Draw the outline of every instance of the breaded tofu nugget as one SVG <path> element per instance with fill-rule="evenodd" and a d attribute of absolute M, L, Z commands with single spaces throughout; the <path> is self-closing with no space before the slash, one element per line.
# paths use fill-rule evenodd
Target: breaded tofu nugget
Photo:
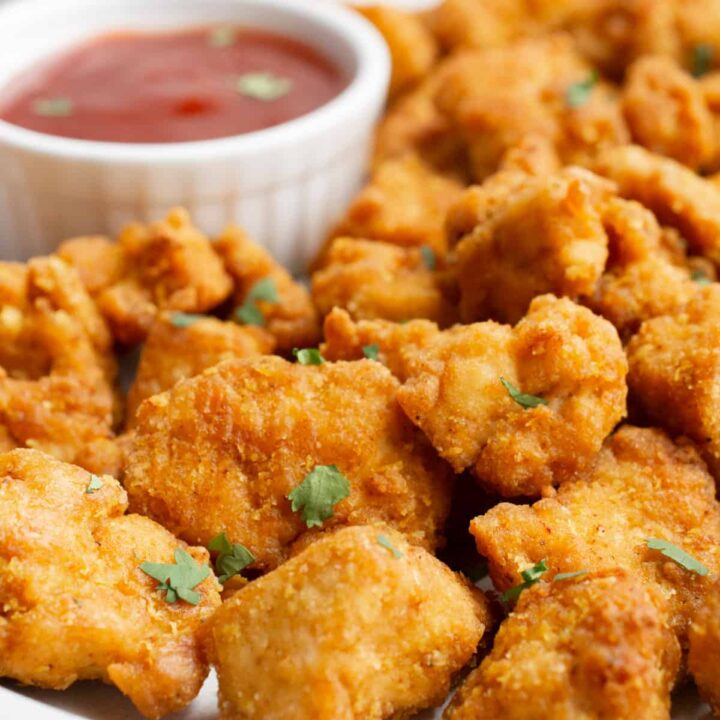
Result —
<path fill-rule="evenodd" d="M 716 717 L 720 711 L 720 581 L 716 580 L 707 585 L 704 597 L 692 619 L 689 635 L 689 648 L 688 661 L 689 669 L 702 696 L 711 706 Z"/>
<path fill-rule="evenodd" d="M 438 54 L 438 48 L 434 37 L 418 15 L 403 11 L 389 5 L 371 5 L 354 8 L 372 22 L 383 36 L 390 51 L 392 63 L 392 73 L 389 92 L 390 99 L 413 86 L 427 74 L 435 62 Z"/>
<path fill-rule="evenodd" d="M 379 720 L 410 717 L 414 711 L 440 704 L 449 690 L 451 677 L 469 661 L 490 620 L 487 604 L 482 594 L 421 548 L 409 544 L 400 534 L 380 527 L 366 526 L 341 529 L 318 540 L 279 568 L 240 590 L 216 613 L 208 629 L 208 653 L 218 672 L 221 720 L 333 720 Z"/>
<path fill-rule="evenodd" d="M 18 447 L 29 447 L 42 450 L 64 461 L 81 463 L 86 446 L 93 441 L 111 439 L 115 406 L 114 383 L 117 364 L 111 350 L 111 339 L 107 328 L 73 268 L 57 257 L 34 258 L 27 265 L 3 264 L 0 270 L 0 411 L 0 450 L 5 451 Z"/>
<path fill-rule="evenodd" d="M 60 255 L 78 267 L 82 278 L 92 277 L 98 264 L 108 284 L 100 286 L 96 280 L 88 284 L 115 337 L 121 344 L 132 345 L 144 340 L 158 310 L 174 310 L 192 313 L 203 312 L 217 306 L 231 294 L 232 282 L 213 250 L 208 238 L 192 225 L 189 214 L 184 209 L 173 209 L 164 220 L 147 225 L 131 224 L 121 232 L 116 247 L 111 246 L 102 238 L 83 238 L 66 242 L 59 249 Z"/>
<path fill-rule="evenodd" d="M 483 486 L 504 497 L 536 496 L 583 471 L 593 459 L 610 431 L 625 414 L 627 362 L 615 329 L 608 322 L 568 300 L 544 295 L 532 301 L 528 315 L 514 328 L 489 322 L 457 327 L 441 332 L 420 348 L 409 348 L 403 355 L 406 379 L 397 397 L 407 416 L 425 432 L 439 454 L 459 472 L 469 467 Z"/>
<path fill-rule="evenodd" d="M 633 400 L 651 420 L 672 433 L 688 436 L 695 441 L 716 477 L 720 478 L 720 417 L 718 413 L 718 394 L 720 386 L 720 285 L 714 283 L 700 289 L 697 295 L 683 310 L 674 315 L 659 317 L 644 323 L 627 348 L 629 367 L 628 383 Z"/>
<path fill-rule="evenodd" d="M 671 613 L 670 622 L 684 644 L 692 610 L 700 603 L 708 579 L 680 565 L 647 545 L 647 539 L 657 539 L 674 544 L 714 573 L 720 570 L 720 506 L 715 498 L 715 484 L 695 448 L 689 445 L 676 445 L 660 431 L 624 426 L 611 437 L 599 455 L 593 469 L 584 478 L 561 485 L 556 496 L 543 499 L 530 506 L 502 503 L 472 521 L 471 528 L 479 553 L 488 559 L 490 575 L 496 588 L 506 590 L 522 582 L 520 572 L 544 560 L 550 577 L 561 572 L 623 568 L 649 585 L 659 589 L 667 602 Z"/>
<path fill-rule="evenodd" d="M 592 69 L 576 51 L 571 38 L 565 35 L 552 35 L 519 41 L 509 46 L 465 54 L 447 75 L 435 98 L 439 111 L 449 118 L 453 128 L 465 141 L 469 153 L 473 180 L 480 182 L 497 170 L 503 155 L 529 135 L 540 135 L 551 141 L 563 162 L 583 164 L 603 148 L 627 142 L 629 137 L 614 88 L 607 83 L 597 80 Z"/>
<path fill-rule="evenodd" d="M 714 119 L 707 104 L 700 84 L 671 58 L 660 56 L 644 56 L 629 67 L 622 92 L 623 111 L 634 142 L 658 154 L 670 157 L 696 170 L 710 167 L 716 162 L 719 148 Z"/>
<path fill-rule="evenodd" d="M 608 149 L 599 156 L 592 169 L 616 182 L 622 196 L 636 200 L 651 210 L 662 224 L 675 228 L 687 240 L 690 250 L 711 260 L 716 267 L 720 266 L 720 187 L 696 174 L 690 169 L 671 159 L 662 157 L 636 145 L 629 145 Z"/>
<path fill-rule="evenodd" d="M 456 308 L 450 301 L 445 274 L 435 269 L 437 260 L 429 248 L 404 248 L 381 242 L 349 238 L 337 238 L 331 245 L 324 263 L 312 276 L 312 297 L 320 313 L 325 316 L 335 307 L 346 309 L 354 319 L 384 319 L 398 322 L 419 318 L 431 320 L 443 326 L 451 325 L 457 317 Z"/>
<path fill-rule="evenodd" d="M 286 559 L 288 546 L 309 529 L 300 512 L 294 512 L 288 497 L 317 466 L 336 466 L 349 482 L 349 497 L 337 503 L 321 527 L 382 522 L 403 532 L 412 542 L 433 550 L 437 545 L 452 493 L 451 472 L 404 415 L 395 397 L 400 383 L 380 363 L 369 360 L 302 366 L 272 356 L 227 361 L 144 402 L 138 410 L 136 433 L 128 459 L 124 482 L 133 510 L 149 515 L 190 542 L 205 544 L 220 532 L 251 550 L 260 569 L 271 569 Z"/>
<path fill-rule="evenodd" d="M 171 388 L 181 380 L 194 376 L 224 360 L 235 358 L 249 357 L 272 352 L 274 345 L 274 337 L 264 328 L 252 326 L 241 326 L 235 323 L 221 321 L 213 317 L 180 313 L 161 313 L 152 325 L 142 351 L 136 375 L 128 395 L 127 408 L 127 421 L 130 426 L 134 425 L 135 412 L 143 400 Z"/>
<path fill-rule="evenodd" d="M 316 346 L 320 335 L 319 318 L 307 288 L 294 280 L 287 270 L 274 260 L 266 250 L 255 243 L 239 227 L 229 226 L 214 243 L 214 248 L 223 260 L 226 270 L 233 279 L 235 308 L 232 318 L 241 323 L 262 325 L 274 336 L 277 350 L 287 352 L 296 347 Z M 256 309 L 260 314 L 256 320 L 243 316 L 241 309 Z M 253 298 L 260 283 L 265 286 L 267 293 L 265 297 Z"/>
<path fill-rule="evenodd" d="M 542 582 L 522 592 L 515 610 L 500 627 L 492 651 L 463 683 L 443 717 L 449 720 L 594 720 L 601 718 L 634 718 L 645 720 L 670 720 L 670 694 L 678 669 L 680 654 L 676 637 L 669 628 L 661 599 L 625 570 L 598 572 L 552 582 Z"/>
<path fill-rule="evenodd" d="M 220 603 L 217 580 L 210 571 L 199 584 L 194 581 L 195 605 L 179 599 L 171 605 L 157 587 L 158 582 L 140 569 L 142 562 L 173 563 L 173 553 L 179 549 L 197 570 L 209 560 L 205 548 L 189 548 L 151 520 L 135 515 L 125 515 L 126 494 L 117 481 L 107 475 L 101 478 L 32 450 L 18 450 L 0 455 L 0 608 L 0 674 L 24 683 L 62 690 L 78 680 L 99 679 L 119 687 L 146 717 L 157 718 L 186 706 L 199 691 L 208 671 L 199 643 L 198 629 Z"/>

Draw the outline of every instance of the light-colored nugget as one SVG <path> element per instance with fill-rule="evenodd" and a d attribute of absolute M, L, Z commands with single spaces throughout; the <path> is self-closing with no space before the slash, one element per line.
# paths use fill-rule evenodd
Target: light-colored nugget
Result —
<path fill-rule="evenodd" d="M 286 559 L 289 545 L 308 529 L 299 512 L 293 512 L 288 496 L 317 465 L 336 465 L 349 481 L 351 495 L 334 506 L 334 514 L 322 527 L 381 521 L 403 532 L 412 542 L 433 550 L 438 545 L 452 490 L 451 472 L 404 415 L 395 397 L 399 384 L 385 367 L 372 360 L 304 366 L 273 357 L 263 358 L 227 361 L 148 400 L 138 408 L 136 434 L 129 454 L 124 482 L 133 510 L 149 515 L 189 542 L 205 544 L 220 531 L 253 551 L 260 569 L 271 569 Z"/>
<path fill-rule="evenodd" d="M 470 660 L 490 620 L 484 596 L 423 549 L 411 545 L 398 533 L 378 527 L 365 526 L 342 529 L 318 540 L 279 568 L 240 590 L 215 614 L 208 631 L 209 656 L 217 669 L 220 688 L 220 717 L 224 720 L 285 720 L 290 710 L 293 720 L 379 720 L 410 717 L 414 711 L 441 703 L 448 691 L 452 675 Z"/>
<path fill-rule="evenodd" d="M 209 561 L 205 548 L 188 548 L 160 526 L 139 515 L 124 515 L 127 504 L 124 489 L 111 477 L 94 478 L 86 471 L 33 450 L 18 450 L 0 455 L 0 608 L 0 675 L 51 689 L 63 689 L 80 679 L 100 679 L 118 686 L 148 718 L 157 718 L 186 706 L 198 692 L 208 671 L 200 646 L 198 629 L 220 603 L 218 584 L 211 572 L 195 589 L 200 595 L 197 606 L 180 600 L 170 605 L 156 588 L 158 583 L 138 568 L 143 561 L 172 563 L 174 550 L 182 548 L 201 564 Z"/>
<path fill-rule="evenodd" d="M 481 484 L 504 496 L 536 496 L 583 471 L 600 449 L 605 438 L 625 414 L 627 362 L 616 331 L 608 322 L 568 300 L 544 295 L 532 301 L 528 315 L 514 328 L 489 322 L 451 328 L 433 337 L 423 347 L 409 348 L 404 354 L 406 380 L 397 396 L 408 417 L 425 432 L 436 449 L 458 472 L 470 467 Z M 512 398 L 502 379 L 522 393 L 540 397 L 543 403 L 527 408 Z"/>
<path fill-rule="evenodd" d="M 676 445 L 662 431 L 624 426 L 609 439 L 597 459 L 594 467 L 584 478 L 561 485 L 555 496 L 543 499 L 528 507 L 502 503 L 472 521 L 471 528 L 479 553 L 488 559 L 490 574 L 497 589 L 506 590 L 522 582 L 520 572 L 545 559 L 549 578 L 560 572 L 624 568 L 650 586 L 657 587 L 667 602 L 670 613 L 670 623 L 684 645 L 691 615 L 702 599 L 708 578 L 685 569 L 646 544 L 647 539 L 660 539 L 674 544 L 702 563 L 714 574 L 720 569 L 720 506 L 715 498 L 715 484 L 695 448 L 689 445 Z"/>
<path fill-rule="evenodd" d="M 448 720 L 601 720 L 621 720 L 629 717 L 645 720 L 670 720 L 670 694 L 678 669 L 680 654 L 676 637 L 668 626 L 662 600 L 626 571 L 612 570 L 554 582 L 542 582 L 522 592 L 514 610 L 501 626 L 491 652 L 463 683 L 444 716 Z"/>
<path fill-rule="evenodd" d="M 720 581 L 716 580 L 707 586 L 704 598 L 693 618 L 689 634 L 689 643 L 688 666 L 700 693 L 711 706 L 716 717 L 720 711 Z"/>

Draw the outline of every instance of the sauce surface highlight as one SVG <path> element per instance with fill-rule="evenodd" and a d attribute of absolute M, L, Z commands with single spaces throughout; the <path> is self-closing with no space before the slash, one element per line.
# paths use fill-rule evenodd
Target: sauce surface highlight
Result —
<path fill-rule="evenodd" d="M 166 33 L 127 33 L 102 36 L 31 68 L 0 90 L 0 120 L 50 135 L 89 140 L 132 143 L 171 143 L 222 138 L 264 129 L 295 119 L 327 103 L 344 89 L 348 81 L 340 71 L 313 49 L 297 41 L 263 31 L 243 28 L 217 27 Z"/>

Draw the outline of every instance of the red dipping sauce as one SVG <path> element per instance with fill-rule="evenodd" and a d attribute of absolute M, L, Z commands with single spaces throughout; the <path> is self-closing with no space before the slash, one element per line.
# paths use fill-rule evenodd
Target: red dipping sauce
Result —
<path fill-rule="evenodd" d="M 127 33 L 102 36 L 28 70 L 0 91 L 0 120 L 50 135 L 89 140 L 132 143 L 172 143 L 227 137 L 261 130 L 292 120 L 322 106 L 342 91 L 348 83 L 342 72 L 308 45 L 279 35 L 243 28 L 217 27 L 166 33 Z"/>

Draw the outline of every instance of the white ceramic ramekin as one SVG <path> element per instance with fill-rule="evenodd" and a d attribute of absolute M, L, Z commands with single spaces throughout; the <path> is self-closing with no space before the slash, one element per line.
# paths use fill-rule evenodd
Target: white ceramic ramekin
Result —
<path fill-rule="evenodd" d="M 126 221 L 159 219 L 172 205 L 185 205 L 200 228 L 214 235 L 229 221 L 241 224 L 283 263 L 300 271 L 313 255 L 330 224 L 338 218 L 360 184 L 366 166 L 373 128 L 384 102 L 391 67 L 385 43 L 371 25 L 350 10 L 322 0 L 16 0 L 0 7 L 0 86 L 34 62 L 95 35 L 115 29 L 165 29 L 217 23 L 231 23 L 262 28 L 299 39 L 318 49 L 352 78 L 346 89 L 328 104 L 301 118 L 260 132 L 209 141 L 166 144 L 121 144 L 68 139 L 37 133 L 0 121 L 0 256 L 4 259 L 21 259 L 51 251 L 63 239 L 80 234 L 115 233 Z"/>

